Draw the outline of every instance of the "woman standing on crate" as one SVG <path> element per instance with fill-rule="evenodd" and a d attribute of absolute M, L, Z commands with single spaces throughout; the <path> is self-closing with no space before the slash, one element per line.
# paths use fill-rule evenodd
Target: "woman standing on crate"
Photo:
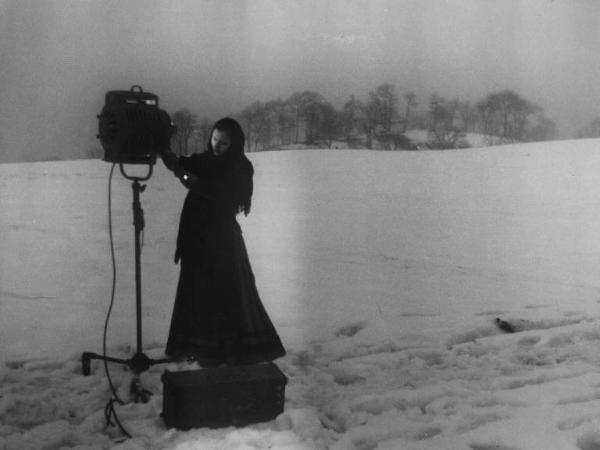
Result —
<path fill-rule="evenodd" d="M 230 118 L 224 118 L 215 123 L 212 129 L 206 152 L 185 157 L 178 157 L 169 150 L 161 154 L 164 163 L 188 189 L 180 219 L 175 262 L 181 262 L 180 275 L 166 350 L 167 356 L 193 359 L 203 366 L 250 364 L 271 361 L 286 354 L 279 337 L 260 300 L 239 223 L 235 220 L 238 213 L 249 214 L 253 187 L 253 166 L 244 153 L 245 136 L 238 122 Z"/>

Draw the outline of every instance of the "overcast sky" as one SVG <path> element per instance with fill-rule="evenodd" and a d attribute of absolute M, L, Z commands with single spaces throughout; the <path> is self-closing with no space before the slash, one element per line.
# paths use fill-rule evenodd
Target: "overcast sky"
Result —
<path fill-rule="evenodd" d="M 127 89 L 135 83 L 158 95 L 168 112 L 187 106 L 200 116 L 215 117 L 237 111 L 253 101 L 289 97 L 295 90 L 317 90 L 338 107 L 353 94 L 361 98 L 384 81 L 395 84 L 398 93 L 413 90 L 423 106 L 431 93 L 475 101 L 494 91 L 510 88 L 543 107 L 564 134 L 572 133 L 580 124 L 600 114 L 600 0 L 585 0 L 163 0 L 0 0 L 0 155 L 55 153 L 96 143 L 97 119 L 107 89 Z"/>

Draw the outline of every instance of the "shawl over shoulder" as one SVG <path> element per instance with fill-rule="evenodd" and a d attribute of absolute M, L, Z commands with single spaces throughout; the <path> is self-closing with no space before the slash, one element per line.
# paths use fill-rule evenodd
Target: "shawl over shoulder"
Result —
<path fill-rule="evenodd" d="M 186 157 L 179 157 L 179 165 L 199 178 L 197 185 L 192 186 L 191 191 L 201 195 L 204 194 L 213 198 L 224 207 L 232 208 L 235 214 L 242 212 L 247 216 L 250 212 L 253 189 L 253 179 L 254 171 L 252 163 L 243 155 L 227 154 L 217 157 L 208 152 L 200 154 L 196 154 Z"/>
<path fill-rule="evenodd" d="M 179 163 L 182 168 L 198 177 L 198 181 L 191 186 L 186 197 L 181 214 L 177 240 L 176 263 L 183 254 L 194 253 L 195 245 L 202 236 L 208 234 L 217 239 L 231 226 L 239 230 L 239 225 L 235 218 L 238 213 L 243 212 L 247 215 L 250 210 L 253 187 L 253 166 L 246 157 L 230 158 L 226 159 L 224 155 L 216 157 L 205 154 L 195 154 L 188 157 L 179 157 Z"/>

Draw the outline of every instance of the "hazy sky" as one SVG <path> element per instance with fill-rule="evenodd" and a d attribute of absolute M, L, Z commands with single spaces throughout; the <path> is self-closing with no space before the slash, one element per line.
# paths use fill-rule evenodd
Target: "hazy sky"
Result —
<path fill-rule="evenodd" d="M 399 93 L 414 90 L 423 106 L 431 93 L 475 101 L 493 91 L 509 88 L 543 107 L 564 134 L 572 133 L 580 123 L 600 114 L 600 0 L 587 0 L 169 0 L 0 0 L 0 158 L 28 155 L 79 154 L 81 148 L 96 144 L 97 120 L 107 89 L 127 89 L 135 83 L 160 96 L 163 107 L 171 113 L 182 106 L 212 118 L 237 111 L 255 100 L 286 98 L 296 90 L 317 90 L 338 107 L 353 94 L 361 98 L 384 81 L 395 84 Z"/>

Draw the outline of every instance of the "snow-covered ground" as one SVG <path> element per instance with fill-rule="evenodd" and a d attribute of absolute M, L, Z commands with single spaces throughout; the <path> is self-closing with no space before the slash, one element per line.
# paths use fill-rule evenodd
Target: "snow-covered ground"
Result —
<path fill-rule="evenodd" d="M 262 299 L 289 352 L 276 362 L 289 379 L 284 413 L 274 421 L 236 429 L 168 431 L 161 419 L 163 370 L 193 370 L 193 365 L 157 365 L 142 374 L 142 385 L 155 393 L 149 403 L 117 406 L 118 416 L 134 438 L 121 442 L 118 428 L 104 429 L 104 408 L 111 395 L 101 363 L 93 363 L 91 376 L 81 376 L 80 356 L 83 351 L 101 351 L 103 325 L 111 291 L 112 271 L 108 233 L 107 204 L 109 164 L 98 160 L 0 165 L 0 449 L 268 449 L 445 449 L 489 450 L 600 449 L 600 140 L 585 140 L 450 151 L 399 152 L 303 150 L 249 154 L 256 168 L 254 207 L 249 217 L 240 218 Z M 146 220 L 142 258 L 144 352 L 156 358 L 162 355 L 179 271 L 172 261 L 178 218 L 185 189 L 159 164 L 141 197 Z M 112 209 L 118 280 L 108 339 L 109 354 L 128 358 L 135 347 L 135 304 L 131 186 L 117 171 L 112 184 Z M 111 365 L 111 375 L 123 398 L 127 398 L 131 374 L 120 365 Z M 494 323 L 496 317 L 511 322 L 517 333 L 503 333 Z"/>

